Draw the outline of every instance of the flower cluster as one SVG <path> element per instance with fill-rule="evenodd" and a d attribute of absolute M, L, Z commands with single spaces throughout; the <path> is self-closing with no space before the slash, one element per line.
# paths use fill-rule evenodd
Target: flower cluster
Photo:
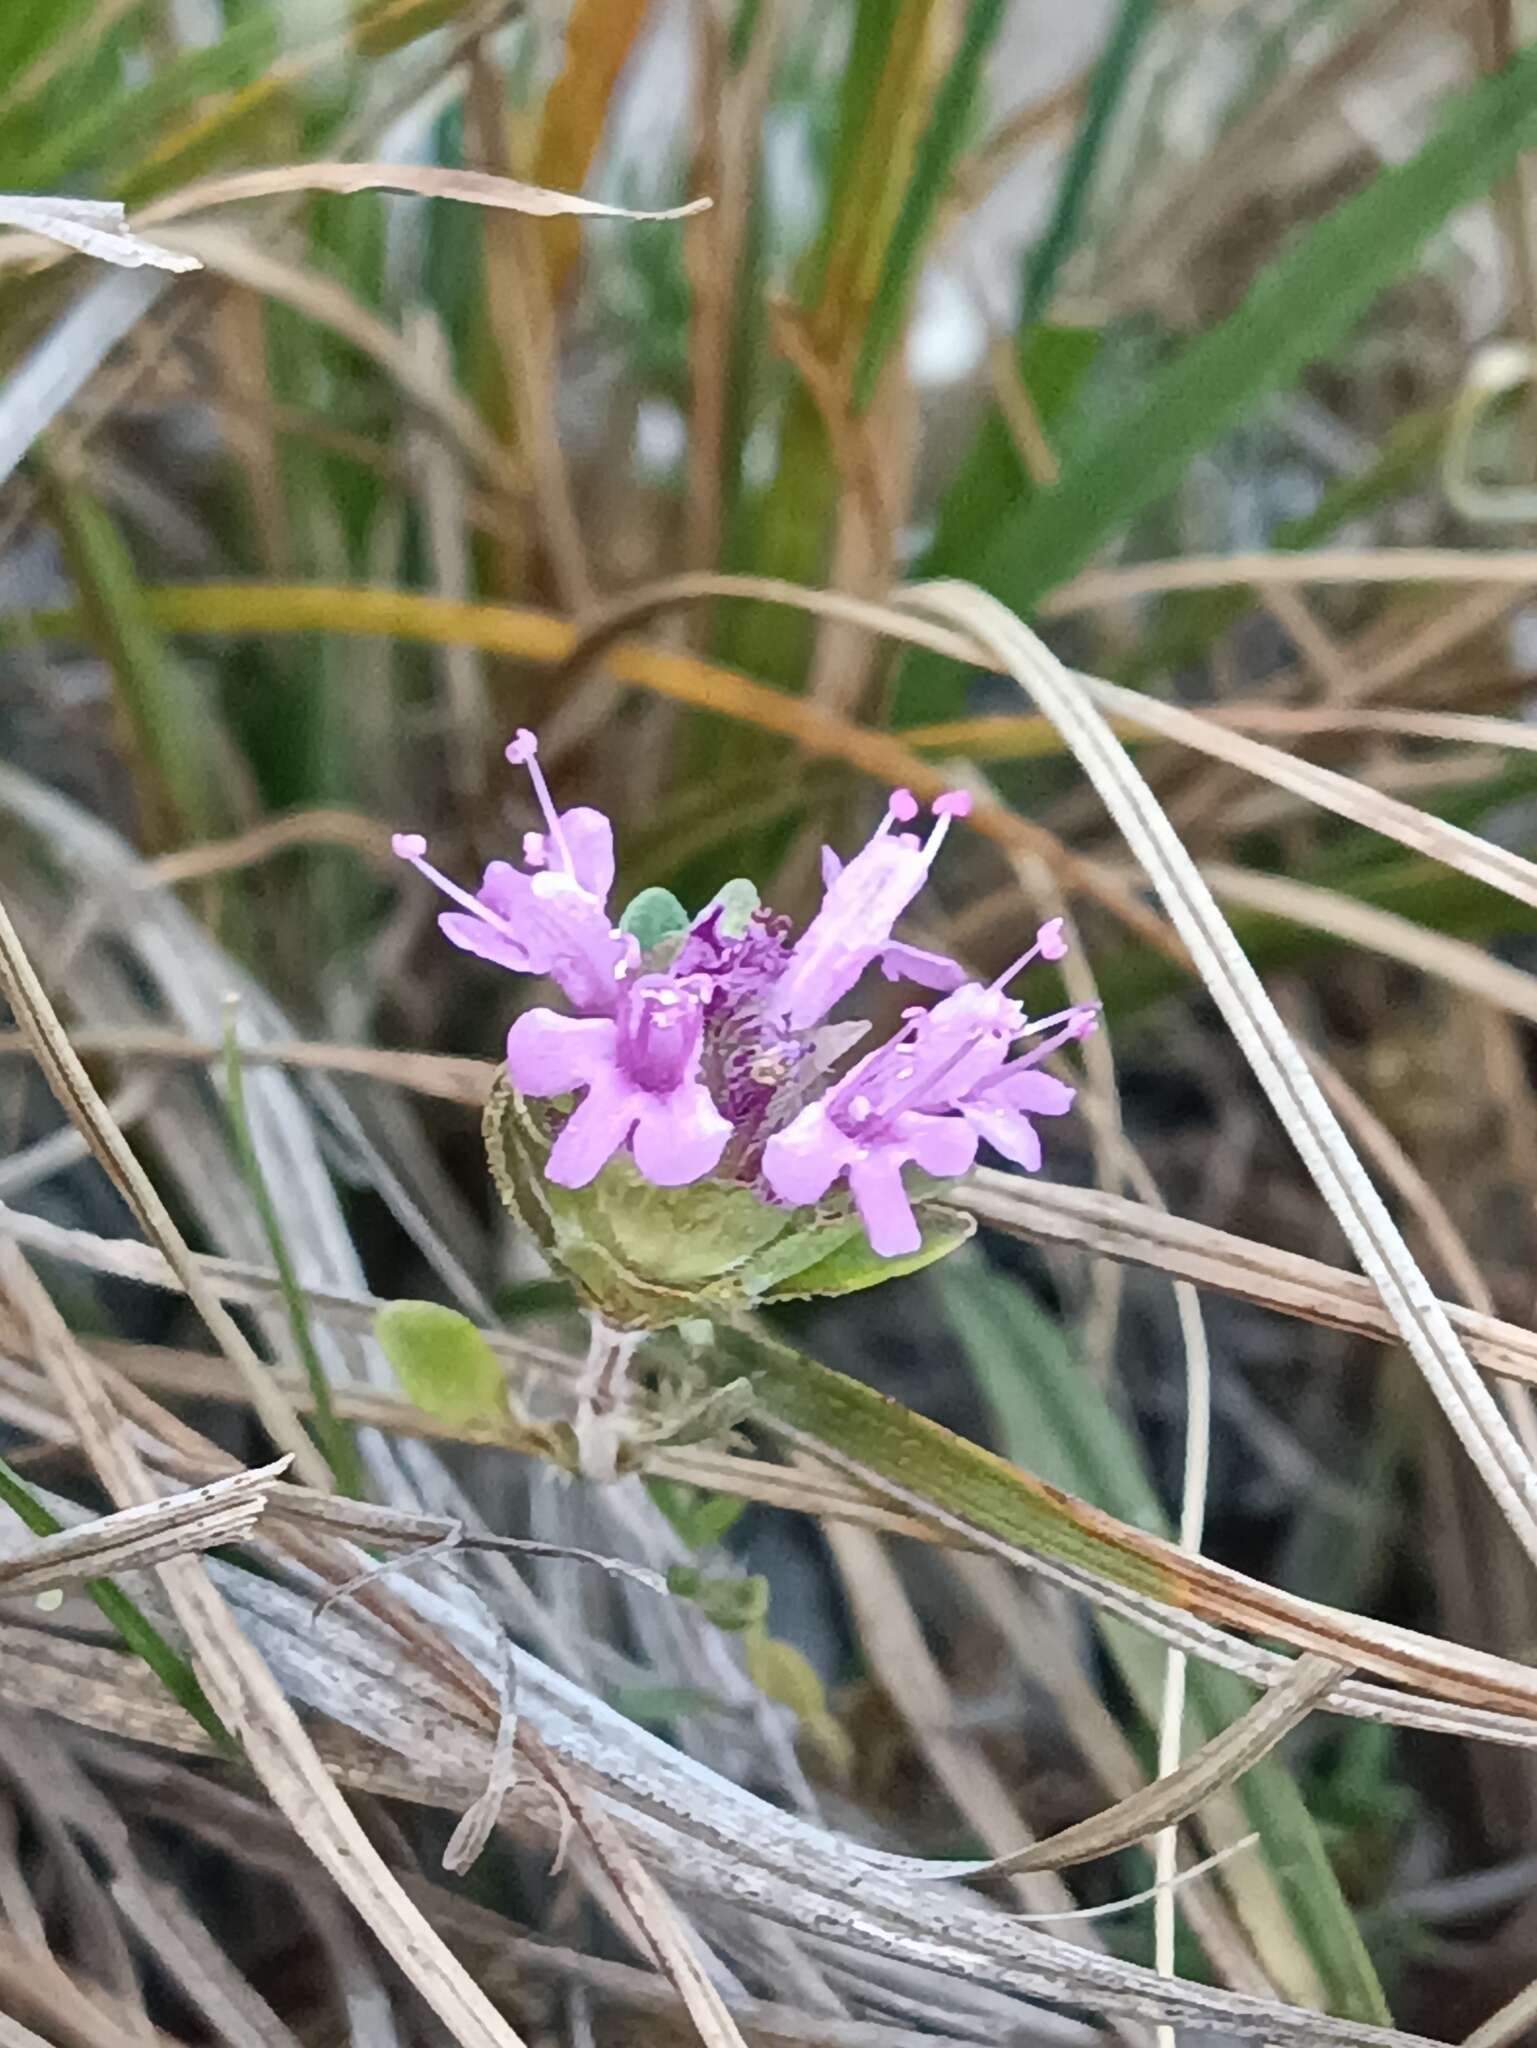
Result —
<path fill-rule="evenodd" d="M 1064 1114 L 1075 1092 L 1041 1066 L 1051 1052 L 1095 1029 L 1095 1011 L 1080 1006 L 1032 1021 L 1006 988 L 1032 960 L 1063 957 L 1062 921 L 1043 924 L 1030 948 L 989 985 L 968 980 L 958 963 L 893 939 L 895 924 L 921 889 L 952 822 L 970 807 L 962 791 L 938 798 L 926 837 L 908 830 L 920 808 L 908 790 L 895 790 L 875 835 L 847 865 L 825 852 L 823 905 L 793 943 L 787 921 L 759 907 L 750 883 L 731 883 L 692 920 L 664 891 L 647 891 L 617 920 L 607 906 L 615 871 L 611 823 L 589 807 L 555 811 L 530 732 L 520 730 L 506 755 L 529 772 L 547 829 L 525 835 L 522 866 L 492 861 L 473 895 L 430 866 L 420 834 L 396 834 L 393 847 L 459 907 L 440 915 L 440 928 L 455 945 L 513 971 L 553 979 L 570 1009 L 531 1008 L 513 1022 L 506 1047 L 508 1079 L 527 1098 L 581 1096 L 556 1136 L 545 1171 L 554 1184 L 579 1189 L 626 1149 L 644 1178 L 668 1188 L 715 1176 L 751 1186 L 764 1200 L 791 1207 L 817 1203 L 844 1180 L 874 1250 L 885 1257 L 916 1252 L 921 1238 L 902 1173 L 909 1162 L 938 1180 L 966 1173 L 982 1140 L 1030 1171 L 1042 1162 L 1034 1119 Z M 864 1028 L 827 1024 L 829 1013 L 874 964 L 890 979 L 909 981 L 938 995 L 931 1007 L 911 1007 L 890 1040 L 843 1066 Z"/>

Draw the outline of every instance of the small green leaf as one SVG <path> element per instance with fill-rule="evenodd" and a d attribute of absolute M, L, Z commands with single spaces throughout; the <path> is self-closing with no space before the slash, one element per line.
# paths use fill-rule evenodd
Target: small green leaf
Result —
<path fill-rule="evenodd" d="M 693 1601 L 716 1627 L 731 1632 L 738 1632 L 760 1626 L 767 1612 L 769 1593 L 767 1580 L 758 1575 L 710 1576 L 693 1566 L 675 1565 L 668 1570 L 667 1589 L 676 1596 Z"/>
<path fill-rule="evenodd" d="M 507 1389 L 503 1369 L 482 1333 L 461 1313 L 436 1303 L 404 1300 L 385 1305 L 374 1318 L 374 1333 L 404 1393 L 413 1404 L 452 1427 L 503 1421 L 508 1414 Z"/>
<path fill-rule="evenodd" d="M 692 1716 L 725 1711 L 723 1704 L 717 1697 L 687 1686 L 622 1688 L 612 1693 L 610 1702 L 614 1709 L 630 1720 L 646 1726 L 656 1727 Z"/>
<path fill-rule="evenodd" d="M 724 1442 L 738 1425 L 747 1420 L 753 1412 L 754 1400 L 750 1382 L 745 1377 L 736 1379 L 695 1402 L 655 1441 L 672 1447 Z"/>
<path fill-rule="evenodd" d="M 761 900 L 755 884 L 749 878 L 739 877 L 725 883 L 711 900 L 707 910 L 718 907 L 720 912 L 717 929 L 722 937 L 739 938 L 745 934 Z"/>
<path fill-rule="evenodd" d="M 684 935 L 689 925 L 688 915 L 679 899 L 664 887 L 647 887 L 631 900 L 618 923 L 620 931 L 635 938 L 643 954 L 649 954 L 669 940 Z"/>
<path fill-rule="evenodd" d="M 920 1204 L 916 1211 L 923 1239 L 917 1251 L 889 1258 L 873 1252 L 862 1230 L 854 1229 L 824 1258 L 764 1290 L 761 1299 L 778 1300 L 846 1295 L 921 1270 L 966 1243 L 975 1230 L 975 1219 L 937 1204 Z"/>
<path fill-rule="evenodd" d="M 694 1549 L 707 1549 L 720 1542 L 742 1513 L 745 1503 L 739 1497 L 712 1492 L 678 1481 L 650 1477 L 646 1483 L 652 1499 L 684 1542 Z"/>
<path fill-rule="evenodd" d="M 848 1735 L 830 1712 L 820 1678 L 803 1654 L 790 1643 L 766 1634 L 760 1626 L 747 1632 L 744 1648 L 747 1671 L 754 1684 L 767 1697 L 789 1708 L 835 1769 L 846 1773 L 853 1757 Z"/>

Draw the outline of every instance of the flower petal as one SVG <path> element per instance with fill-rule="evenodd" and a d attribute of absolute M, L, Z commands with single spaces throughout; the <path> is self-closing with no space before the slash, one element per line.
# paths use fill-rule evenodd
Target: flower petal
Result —
<path fill-rule="evenodd" d="M 584 1100 L 571 1115 L 552 1148 L 545 1169 L 547 1179 L 562 1187 L 579 1188 L 591 1182 L 629 1137 L 644 1099 L 640 1091 L 627 1088 L 617 1077 L 604 1076 L 593 1081 Z"/>
<path fill-rule="evenodd" d="M 617 1001 L 617 969 L 633 958 L 632 942 L 612 931 L 603 903 L 564 871 L 543 870 L 531 876 L 500 860 L 487 866 L 478 898 L 505 930 L 464 913 L 447 913 L 453 924 L 440 922 L 446 936 L 466 950 L 518 971 L 552 976 L 577 1009 L 590 1014 L 611 1015 Z"/>
<path fill-rule="evenodd" d="M 979 1136 L 1005 1157 L 1031 1172 L 1038 1170 L 1042 1162 L 1041 1140 L 1026 1116 L 1004 1106 L 994 1107 L 982 1102 L 962 1105 L 961 1112 L 966 1121 Z"/>
<path fill-rule="evenodd" d="M 957 962 L 939 953 L 900 942 L 891 942 L 880 953 L 881 970 L 887 980 L 907 979 L 925 988 L 943 992 L 955 991 L 967 981 L 966 971 Z"/>
<path fill-rule="evenodd" d="M 938 1179 L 955 1179 L 968 1172 L 974 1161 L 977 1148 L 977 1135 L 961 1117 L 908 1112 L 897 1119 L 893 1137 L 904 1156 L 914 1161 L 926 1173 Z"/>
<path fill-rule="evenodd" d="M 823 904 L 792 952 L 788 965 L 773 992 L 774 1007 L 798 1031 L 817 1023 L 851 987 L 889 940 L 893 925 L 922 886 L 929 868 L 921 848 L 888 835 L 874 839 L 828 885 Z"/>
<path fill-rule="evenodd" d="M 570 853 L 576 881 L 601 904 L 605 904 L 616 873 L 612 823 L 604 814 L 590 807 L 575 807 L 558 814 L 561 834 Z"/>
<path fill-rule="evenodd" d="M 439 929 L 454 945 L 471 954 L 512 971 L 526 973 L 531 971 L 526 949 L 519 942 L 467 912 L 444 912 L 437 918 Z"/>
<path fill-rule="evenodd" d="M 779 1199 L 798 1207 L 815 1202 L 823 1197 L 848 1164 L 860 1156 L 861 1148 L 837 1129 L 820 1103 L 809 1105 L 787 1127 L 770 1138 L 765 1148 L 762 1171 L 768 1186 Z"/>
<path fill-rule="evenodd" d="M 699 1082 L 685 1082 L 665 1095 L 648 1094 L 642 1097 L 631 1147 L 639 1171 L 657 1186 L 681 1186 L 706 1176 L 716 1167 L 731 1132 L 731 1126 L 716 1108 L 706 1088 Z"/>
<path fill-rule="evenodd" d="M 508 1075 L 514 1087 L 527 1096 L 545 1097 L 588 1086 L 614 1068 L 617 1033 L 615 1023 L 604 1018 L 573 1019 L 542 1007 L 519 1015 L 508 1032 L 506 1054 Z"/>
<path fill-rule="evenodd" d="M 1056 1116 L 1067 1113 L 1076 1097 L 1076 1089 L 1050 1074 L 1020 1061 L 1002 1071 L 994 1083 L 986 1088 L 985 1099 L 989 1105 L 1006 1105 L 1012 1109 L 1034 1115 Z"/>
<path fill-rule="evenodd" d="M 509 924 L 514 923 L 520 915 L 526 913 L 532 878 L 508 862 L 497 860 L 486 865 L 477 897 L 493 914 Z"/>
<path fill-rule="evenodd" d="M 849 1188 L 873 1250 L 882 1257 L 894 1257 L 919 1250 L 923 1239 L 901 1179 L 900 1148 L 881 1146 L 856 1162 L 849 1170 Z"/>

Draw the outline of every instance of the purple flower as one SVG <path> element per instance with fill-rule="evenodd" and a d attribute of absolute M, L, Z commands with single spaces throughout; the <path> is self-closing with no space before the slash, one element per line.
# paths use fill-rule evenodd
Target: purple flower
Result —
<path fill-rule="evenodd" d="M 709 1174 L 718 1163 L 732 1128 L 698 1078 L 703 1030 L 703 993 L 692 981 L 645 973 L 620 985 L 615 1018 L 568 1018 L 543 1007 L 526 1012 L 513 1023 L 507 1039 L 507 1076 L 524 1095 L 541 1098 L 585 1089 L 582 1103 L 569 1117 L 554 1144 L 546 1168 L 549 1180 L 569 1188 L 583 1187 L 628 1143 L 639 1171 L 658 1186 L 680 1186 Z"/>
<path fill-rule="evenodd" d="M 391 847 L 464 909 L 439 915 L 439 929 L 458 947 L 512 971 L 551 976 L 579 1012 L 612 1015 L 618 1001 L 618 984 L 637 962 L 634 943 L 612 928 L 605 904 L 615 873 L 612 827 L 604 814 L 583 806 L 556 814 L 537 761 L 535 736 L 523 729 L 505 751 L 509 760 L 527 767 L 549 829 L 524 836 L 525 863 L 535 871 L 529 874 L 502 860 L 488 864 L 479 891 L 472 897 L 426 861 L 426 841 L 418 834 L 396 833 Z"/>
<path fill-rule="evenodd" d="M 963 792 L 951 792 L 934 803 L 936 821 L 926 841 L 891 829 L 916 817 L 918 805 L 909 791 L 900 788 L 892 793 L 885 818 L 863 850 L 844 867 L 829 849 L 823 856 L 824 902 L 793 951 L 771 1000 L 793 1029 L 805 1029 L 823 1017 L 877 957 L 890 956 L 889 978 L 905 973 L 925 987 L 954 988 L 966 978 L 957 964 L 916 948 L 892 944 L 894 923 L 920 891 L 953 818 L 968 815 L 971 799 Z"/>
<path fill-rule="evenodd" d="M 952 821 L 970 808 L 963 791 L 939 798 L 926 841 L 903 829 L 919 812 L 910 791 L 895 790 L 878 831 L 847 865 L 825 851 L 823 905 L 794 945 L 787 920 L 759 907 L 750 882 L 733 882 L 693 920 L 666 892 L 616 925 L 608 912 L 615 858 L 610 821 L 590 808 L 556 812 L 537 761 L 534 735 L 520 731 L 507 756 L 528 769 L 546 826 L 524 837 L 522 866 L 492 861 L 473 896 L 431 867 L 420 835 L 397 834 L 394 848 L 455 903 L 438 921 L 452 943 L 511 971 L 554 978 L 575 1015 L 539 1007 L 517 1017 L 507 1036 L 507 1075 L 528 1098 L 581 1097 L 558 1125 L 545 1171 L 554 1184 L 579 1189 L 625 1150 L 648 1181 L 677 1187 L 711 1176 L 753 1189 L 762 1201 L 805 1207 L 844 1181 L 876 1252 L 891 1257 L 919 1250 L 922 1237 L 902 1175 L 909 1164 L 937 1181 L 966 1173 L 983 1141 L 1029 1171 L 1042 1162 L 1035 1119 L 1064 1114 L 1074 1091 L 1041 1067 L 1053 1050 L 1095 1028 L 1094 1011 L 1076 1007 L 1032 1023 L 1006 988 L 1031 960 L 1064 955 L 1061 919 L 1042 925 L 1033 946 L 990 986 L 968 981 L 958 963 L 893 938 L 896 922 L 920 890 Z M 875 963 L 885 975 L 937 992 L 939 1001 L 910 1009 L 893 1038 L 844 1067 L 865 1026 L 822 1021 Z"/>
<path fill-rule="evenodd" d="M 1008 981 L 1035 957 L 1059 958 L 1064 950 L 1059 919 L 1039 931 L 1036 944 L 989 987 L 967 983 L 926 1012 L 915 1008 L 896 1037 L 861 1060 L 826 1096 L 802 1109 L 789 1125 L 769 1138 L 763 1154 L 763 1179 L 778 1198 L 796 1206 L 820 1201 L 837 1180 L 845 1178 L 873 1249 L 888 1257 L 917 1251 L 922 1237 L 902 1180 L 902 1168 L 911 1162 L 936 1179 L 952 1178 L 969 1171 L 982 1138 L 1029 1171 L 1039 1168 L 1042 1149 L 1030 1117 L 1060 1115 L 1071 1106 L 1075 1091 L 1038 1066 L 1059 1045 L 1095 1029 L 1095 1012 L 1078 1007 L 1029 1025 L 1020 1006 L 1002 992 Z M 1016 1060 L 1008 1057 L 1016 1041 L 1053 1032 Z"/>

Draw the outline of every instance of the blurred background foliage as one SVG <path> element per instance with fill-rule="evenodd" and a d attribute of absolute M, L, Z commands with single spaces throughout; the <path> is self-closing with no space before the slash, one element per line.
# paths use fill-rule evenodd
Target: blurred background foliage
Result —
<path fill-rule="evenodd" d="M 310 1040 L 493 1057 L 506 1023 L 506 983 L 445 946 L 387 858 L 391 827 L 421 828 L 459 875 L 512 845 L 525 822 L 499 755 L 513 725 L 536 725 L 560 796 L 613 812 L 626 892 L 665 883 L 692 905 L 744 870 L 787 912 L 807 909 L 822 839 L 850 840 L 907 754 L 993 797 L 990 828 L 955 846 L 916 934 L 993 973 L 1060 901 L 1075 912 L 1110 1030 L 1048 1172 L 1159 1197 L 1180 1215 L 1340 1263 L 1341 1243 L 1201 995 L 1133 914 L 1125 852 L 1050 732 L 1002 680 L 792 606 L 695 587 L 573 667 L 577 629 L 620 593 L 694 571 L 791 580 L 874 600 L 906 577 L 968 577 L 1030 615 L 1067 661 L 1165 700 L 1203 707 L 1423 813 L 1531 852 L 1537 772 L 1527 737 L 1414 722 L 1423 712 L 1529 716 L 1537 416 L 1518 370 L 1480 397 L 1484 344 L 1537 345 L 1531 149 L 1537 142 L 1537 60 L 1513 0 L 820 0 L 10 0 L 0 12 L 0 191 L 110 198 L 204 269 L 182 278 L 31 257 L 0 258 L 0 877 L 194 1238 L 237 1253 L 248 1225 L 217 1097 L 196 1066 L 142 1088 L 111 1032 L 162 1024 L 205 1039 L 224 966 Z M 1521 1322 L 1534 1312 L 1532 908 L 1223 761 L 1140 738 L 1137 757 L 1325 1071 L 1445 1289 Z M 1527 1755 L 1318 1721 L 1244 1792 L 1264 1850 L 1233 1883 L 1248 1951 L 1288 1996 L 1439 2033 L 1468 2028 L 1531 1974 L 1537 1776 Z M 1212 1554 L 1295 1589 L 1529 1659 L 1537 1640 L 1531 1584 L 1418 1384 L 1384 1351 L 1213 1298 Z M 1166 1281 L 990 1240 L 932 1276 L 796 1321 L 808 1346 L 1143 1528 L 1170 1526 L 1180 1497 L 1184 1354 Z M 1151 1765 L 1161 1657 L 1124 1627 L 1063 1619 L 1037 1672 L 995 1598 L 901 1555 L 964 1756 L 1002 1775 L 1039 1831 L 1081 1814 L 1127 1765 Z M 832 1795 L 843 1817 L 945 1856 L 977 1846 L 976 1778 L 944 1764 L 869 1635 L 870 1558 L 759 1507 L 729 1531 L 858 1747 Z M 434 1293 L 450 1268 L 521 1316 L 546 1305 L 494 1212 L 470 1111 L 371 1085 L 316 1113 L 344 1227 L 378 1293 Z M 205 177 L 331 158 L 486 170 L 645 209 L 712 200 L 683 222 L 539 219 L 414 195 L 285 193 L 208 210 L 156 209 Z M 175 889 L 217 956 L 91 947 L 127 852 L 134 885 Z M 106 1229 L 119 1214 L 91 1174 L 0 1167 L 4 1198 Z M 17 1161 L 51 1128 L 40 1085 L 12 1058 L 0 1065 L 0 1118 Z M 144 1340 L 166 1336 L 144 1309 L 80 1288 L 73 1314 Z M 671 1728 L 690 1704 L 666 1670 L 616 1696 Z M 1211 1672 L 1193 1680 L 1191 1741 L 1242 1707 Z M 1088 1898 L 1146 1881 L 1134 1855 L 1089 1882 Z M 1135 1915 L 1100 1930 L 1125 1955 L 1151 1954 Z M 1222 1950 L 1190 1944 L 1181 1969 L 1220 1975 Z"/>

